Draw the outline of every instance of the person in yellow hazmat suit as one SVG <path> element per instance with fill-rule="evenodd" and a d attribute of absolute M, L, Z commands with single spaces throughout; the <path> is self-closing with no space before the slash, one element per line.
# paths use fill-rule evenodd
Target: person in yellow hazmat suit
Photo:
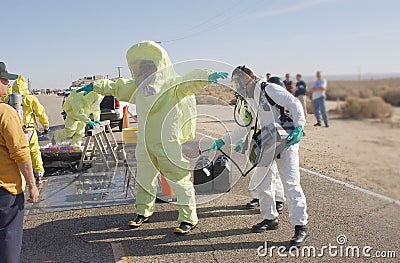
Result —
<path fill-rule="evenodd" d="M 43 176 L 45 172 L 41 155 L 40 148 L 38 141 L 38 136 L 36 130 L 37 123 L 36 116 L 43 128 L 43 134 L 48 134 L 49 128 L 49 122 L 48 117 L 43 106 L 35 95 L 30 95 L 26 79 L 21 74 L 18 78 L 8 90 L 8 94 L 5 99 L 7 103 L 9 103 L 11 94 L 20 94 L 22 98 L 23 120 L 22 119 L 23 127 L 24 131 L 27 137 L 29 144 L 30 152 L 35 178 L 37 183 L 41 183 L 44 179 Z"/>
<path fill-rule="evenodd" d="M 96 123 L 100 124 L 100 115 L 101 111 L 100 108 L 100 104 L 104 97 L 100 94 L 96 93 L 92 93 L 85 97 L 82 93 L 77 93 L 76 90 L 72 90 L 70 94 L 66 100 L 63 105 L 63 109 L 66 113 L 65 125 L 63 129 L 54 131 L 52 140 L 53 144 L 60 141 L 64 140 L 68 138 L 72 138 L 71 143 L 72 146 L 80 147 L 82 138 L 85 137 L 85 126 L 87 125 L 91 128 L 95 127 Z M 93 121 L 89 118 L 90 114 L 93 114 Z"/>
<path fill-rule="evenodd" d="M 135 154 L 137 161 L 137 176 L 138 188 L 136 198 L 136 218 L 129 222 L 129 226 L 135 228 L 148 221 L 154 210 L 158 181 L 157 177 L 159 172 L 163 173 L 176 196 L 179 209 L 178 226 L 173 232 L 180 234 L 185 234 L 195 227 L 198 222 L 196 210 L 195 193 L 189 169 L 189 163 L 182 155 L 182 143 L 194 139 L 196 127 L 195 126 L 196 104 L 194 93 L 212 83 L 217 83 L 218 78 L 226 78 L 228 73 L 205 70 L 195 70 L 182 77 L 175 72 L 167 52 L 159 45 L 153 41 L 144 41 L 132 46 L 127 52 L 126 57 L 133 79 L 118 79 L 114 82 L 107 79 L 98 80 L 78 90 L 86 94 L 93 90 L 104 95 L 113 95 L 119 100 L 136 104 L 138 120 L 138 140 Z"/>

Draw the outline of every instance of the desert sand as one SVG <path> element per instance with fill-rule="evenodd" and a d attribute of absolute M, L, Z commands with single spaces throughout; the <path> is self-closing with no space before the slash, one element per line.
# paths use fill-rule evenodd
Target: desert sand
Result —
<path fill-rule="evenodd" d="M 300 145 L 300 166 L 323 173 L 324 174 L 396 199 L 400 199 L 400 142 L 399 138 L 400 132 L 400 108 L 394 108 L 394 115 L 391 120 L 382 121 L 370 119 L 364 120 L 355 120 L 343 119 L 337 114 L 329 113 L 330 121 L 330 128 L 314 127 L 315 117 L 310 114 L 307 118 L 306 135 L 303 139 Z M 336 107 L 336 102 L 328 102 L 328 108 L 332 109 Z"/>

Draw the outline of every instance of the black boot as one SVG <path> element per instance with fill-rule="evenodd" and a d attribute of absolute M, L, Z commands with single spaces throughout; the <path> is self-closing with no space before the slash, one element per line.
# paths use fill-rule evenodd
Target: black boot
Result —
<path fill-rule="evenodd" d="M 132 228 L 136 228 L 141 226 L 144 223 L 149 222 L 149 217 L 145 217 L 141 215 L 137 215 L 137 216 L 134 220 L 130 221 L 129 221 L 128 225 Z"/>
<path fill-rule="evenodd" d="M 279 214 L 282 214 L 284 206 L 284 202 L 276 201 L 276 209 Z"/>
<path fill-rule="evenodd" d="M 260 233 L 269 230 L 274 230 L 278 229 L 278 227 L 279 223 L 278 218 L 274 218 L 276 219 L 270 220 L 266 219 L 261 222 L 257 224 L 252 227 L 252 232 L 256 233 Z"/>
<path fill-rule="evenodd" d="M 254 198 L 254 199 L 250 201 L 250 202 L 246 204 L 246 209 L 254 209 L 258 207 L 259 205 L 259 199 Z"/>
<path fill-rule="evenodd" d="M 187 222 L 184 222 L 180 223 L 179 227 L 178 227 L 174 229 L 174 233 L 175 233 L 179 234 L 184 235 L 190 232 L 190 230 L 194 229 L 195 227 L 196 226 L 192 224 Z"/>
<path fill-rule="evenodd" d="M 296 225 L 295 228 L 295 234 L 290 242 L 290 246 L 294 246 L 299 247 L 303 244 L 308 237 L 309 235 L 307 227 L 302 225 Z"/>

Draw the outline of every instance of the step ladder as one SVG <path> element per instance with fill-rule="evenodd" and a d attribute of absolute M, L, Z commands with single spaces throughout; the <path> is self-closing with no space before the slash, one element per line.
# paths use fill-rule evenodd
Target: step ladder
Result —
<path fill-rule="evenodd" d="M 106 121 L 102 121 L 101 126 L 97 125 L 94 128 L 87 131 L 85 144 L 79 164 L 78 169 L 81 170 L 84 164 L 87 163 L 92 164 L 100 159 L 107 169 L 111 168 L 109 164 L 110 161 L 117 165 L 119 161 L 116 152 L 117 143 L 115 139 L 114 135 L 111 129 L 109 120 L 104 120 Z M 93 139 L 94 145 L 90 155 L 88 155 L 88 151 L 90 143 Z M 108 137 L 106 133 L 106 127 L 110 136 Z M 109 137 L 111 137 L 111 143 L 109 138 Z"/>

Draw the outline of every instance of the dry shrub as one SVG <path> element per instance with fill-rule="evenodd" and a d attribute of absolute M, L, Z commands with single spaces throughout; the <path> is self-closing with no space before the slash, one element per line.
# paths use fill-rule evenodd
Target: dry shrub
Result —
<path fill-rule="evenodd" d="M 392 106 L 384 101 L 379 97 L 374 97 L 366 99 L 362 99 L 357 97 L 347 97 L 346 102 L 342 110 L 343 117 L 358 118 L 356 119 L 369 118 L 382 118 L 380 119 L 391 117 L 393 112 Z"/>
<path fill-rule="evenodd" d="M 197 95 L 196 98 L 196 103 L 199 104 L 219 105 L 228 105 L 228 103 L 223 100 L 213 96 L 201 95 Z"/>
<path fill-rule="evenodd" d="M 381 96 L 387 103 L 389 103 L 394 106 L 400 106 L 400 89 L 392 89 L 383 93 Z"/>
<path fill-rule="evenodd" d="M 376 96 L 381 97 L 387 102 L 393 105 L 393 106 L 400 105 L 400 78 L 389 78 L 387 79 L 380 79 L 372 80 L 374 79 L 364 80 L 346 80 L 328 81 L 328 87 L 326 92 L 327 96 L 327 100 L 335 100 L 339 99 L 343 101 L 347 97 L 353 96 L 363 98 L 370 98 Z"/>
<path fill-rule="evenodd" d="M 373 95 L 373 90 L 369 89 L 363 89 L 359 90 L 359 97 L 362 98 L 369 98 L 373 97 L 374 93 Z"/>
<path fill-rule="evenodd" d="M 391 87 L 387 85 L 382 85 L 384 86 L 381 86 L 375 90 L 374 95 L 375 96 L 382 97 L 383 95 L 384 94 L 389 91 L 393 90 L 393 87 Z"/>
<path fill-rule="evenodd" d="M 331 100 L 335 101 L 339 99 L 340 100 L 345 100 L 346 97 L 349 96 L 349 91 L 345 88 L 340 86 L 338 87 L 328 87 L 328 89 L 326 91 L 327 100 Z"/>
<path fill-rule="evenodd" d="M 204 89 L 196 93 L 196 95 L 198 103 L 203 104 L 221 104 L 222 100 L 228 104 L 232 102 L 231 101 L 235 99 L 235 97 L 234 93 L 229 87 L 221 85 L 215 84 L 211 85 L 210 85 Z M 205 95 L 207 98 L 204 97 Z"/>

